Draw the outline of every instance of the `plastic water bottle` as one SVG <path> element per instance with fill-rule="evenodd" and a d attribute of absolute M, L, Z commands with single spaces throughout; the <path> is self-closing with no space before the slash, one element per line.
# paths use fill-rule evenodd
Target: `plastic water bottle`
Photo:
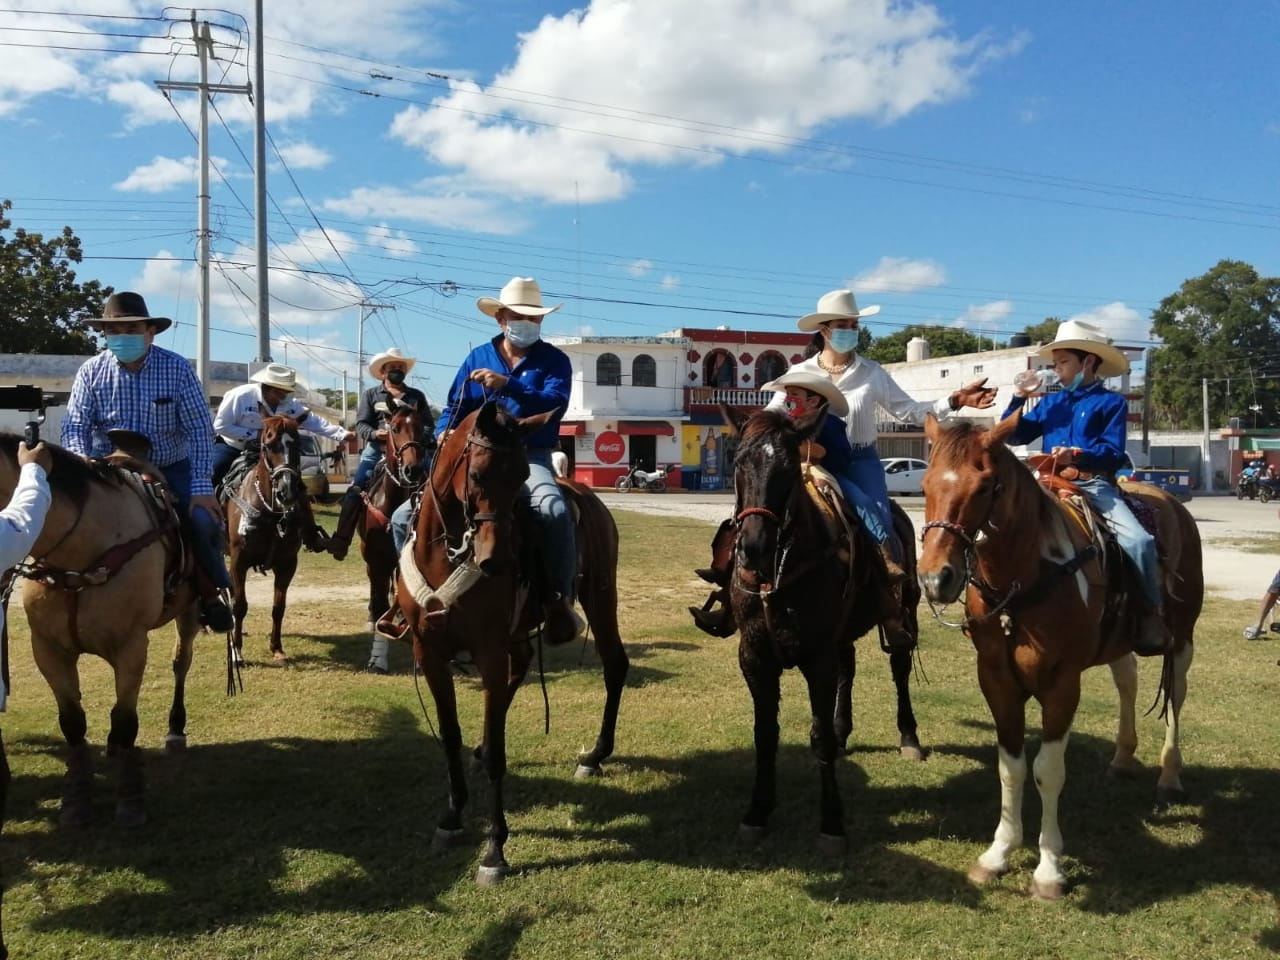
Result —
<path fill-rule="evenodd" d="M 1035 370 L 1027 369 L 1015 375 L 1013 383 L 1016 392 L 1021 396 L 1030 396 L 1046 388 L 1058 379 L 1055 372 L 1049 369 Z"/>

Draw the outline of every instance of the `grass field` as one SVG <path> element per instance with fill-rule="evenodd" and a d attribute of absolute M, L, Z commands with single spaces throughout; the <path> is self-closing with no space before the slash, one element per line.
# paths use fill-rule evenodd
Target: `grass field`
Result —
<path fill-rule="evenodd" d="M 443 856 L 428 851 L 444 796 L 443 759 L 414 684 L 407 647 L 393 648 L 394 676 L 368 676 L 362 566 L 307 554 L 285 624 L 291 667 L 267 665 L 265 609 L 251 608 L 244 693 L 227 700 L 221 641 L 201 637 L 188 698 L 190 750 L 176 759 L 160 750 L 170 698 L 170 629 L 157 631 L 143 694 L 140 742 L 147 748 L 150 824 L 131 833 L 113 827 L 104 743 L 112 694 L 106 665 L 85 661 L 84 697 L 99 757 L 99 826 L 79 833 L 55 826 L 64 752 L 49 692 L 32 666 L 22 610 L 12 606 L 13 695 L 3 723 L 14 779 L 0 857 L 6 879 L 5 926 L 13 956 L 24 958 L 648 958 L 1188 958 L 1267 957 L 1280 952 L 1280 835 L 1276 819 L 1280 643 L 1245 643 L 1239 635 L 1255 604 L 1214 600 L 1201 621 L 1183 724 L 1188 804 L 1153 813 L 1154 769 L 1120 782 L 1104 777 L 1116 715 L 1108 670 L 1091 672 L 1070 747 L 1062 817 L 1071 890 L 1059 904 L 1035 903 L 1024 895 L 1036 853 L 1027 845 L 1010 875 L 979 891 L 964 874 L 995 829 L 999 802 L 992 731 L 964 636 L 926 620 L 914 702 L 929 760 L 914 764 L 898 759 L 887 661 L 871 640 L 860 641 L 853 751 L 839 766 L 850 840 L 846 855 L 826 859 L 816 849 L 818 781 L 807 745 L 808 719 L 801 679 L 784 677 L 779 808 L 763 845 L 744 849 L 736 838 L 752 775 L 751 704 L 736 665 L 736 640 L 715 641 L 694 630 L 683 607 L 705 595 L 690 570 L 705 562 L 708 525 L 618 513 L 622 535 L 621 620 L 632 663 L 614 759 L 597 781 L 572 779 L 574 755 L 594 741 L 604 692 L 592 648 L 552 650 L 545 672 L 552 731 L 543 735 L 543 699 L 535 675 L 517 697 L 509 724 L 508 855 L 515 873 L 500 887 L 481 890 L 473 879 L 483 838 L 486 785 L 473 777 L 467 845 Z M 476 738 L 480 704 L 474 681 L 461 680 L 459 697 L 468 744 Z M 1155 763 L 1163 728 L 1153 716 L 1140 718 L 1140 759 Z M 1034 845 L 1040 801 L 1028 788 L 1026 836 Z M 1141 706 L 1154 695 L 1155 664 L 1145 664 Z"/>

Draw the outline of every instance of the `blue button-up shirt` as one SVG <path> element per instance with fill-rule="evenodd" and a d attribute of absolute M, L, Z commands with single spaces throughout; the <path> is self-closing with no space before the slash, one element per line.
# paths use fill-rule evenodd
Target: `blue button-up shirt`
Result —
<path fill-rule="evenodd" d="M 1027 444 L 1041 436 L 1046 453 L 1056 447 L 1075 447 L 1081 449 L 1074 462 L 1082 469 L 1097 473 L 1113 474 L 1124 464 L 1126 448 L 1126 424 L 1128 405 L 1125 397 L 1106 388 L 1100 380 L 1086 387 L 1048 394 L 1033 408 L 1024 412 L 1015 433 L 1005 441 L 1010 445 Z M 1001 418 L 1006 418 L 1023 405 L 1025 398 L 1015 396 Z"/>
<path fill-rule="evenodd" d="M 76 374 L 61 426 L 61 445 L 81 456 L 101 457 L 113 452 L 107 431 L 121 429 L 139 432 L 151 442 L 150 461 L 161 469 L 188 458 L 191 464 L 191 496 L 212 494 L 211 461 L 214 438 L 211 412 L 190 363 L 177 353 L 152 345 L 136 373 L 122 366 L 110 352 L 103 351 L 84 363 Z"/>
<path fill-rule="evenodd" d="M 514 368 L 509 367 L 497 347 L 503 335 L 499 334 L 490 341 L 473 349 L 461 366 L 449 390 L 446 404 L 438 424 L 438 434 L 454 427 L 469 414 L 484 405 L 485 393 L 481 385 L 468 379 L 471 373 L 479 369 L 490 369 L 508 376 L 508 383 L 495 397 L 512 416 L 525 417 L 555 410 L 559 412 L 546 425 L 526 438 L 527 448 L 559 448 L 559 425 L 569 400 L 573 367 L 567 354 L 543 340 L 537 341 Z"/>

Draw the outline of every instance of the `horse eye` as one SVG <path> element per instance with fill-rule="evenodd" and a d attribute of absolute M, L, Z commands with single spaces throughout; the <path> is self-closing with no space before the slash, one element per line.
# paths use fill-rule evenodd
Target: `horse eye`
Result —
<path fill-rule="evenodd" d="M 468 474 L 470 482 L 478 484 L 481 478 L 479 471 L 474 470 L 470 470 Z"/>

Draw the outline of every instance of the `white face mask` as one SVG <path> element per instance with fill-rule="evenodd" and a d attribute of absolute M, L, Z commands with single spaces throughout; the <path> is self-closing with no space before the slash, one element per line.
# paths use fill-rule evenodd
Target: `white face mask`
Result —
<path fill-rule="evenodd" d="M 533 321 L 523 320 L 507 320 L 505 331 L 506 339 L 514 346 L 522 349 L 530 347 L 540 340 L 541 324 Z"/>

